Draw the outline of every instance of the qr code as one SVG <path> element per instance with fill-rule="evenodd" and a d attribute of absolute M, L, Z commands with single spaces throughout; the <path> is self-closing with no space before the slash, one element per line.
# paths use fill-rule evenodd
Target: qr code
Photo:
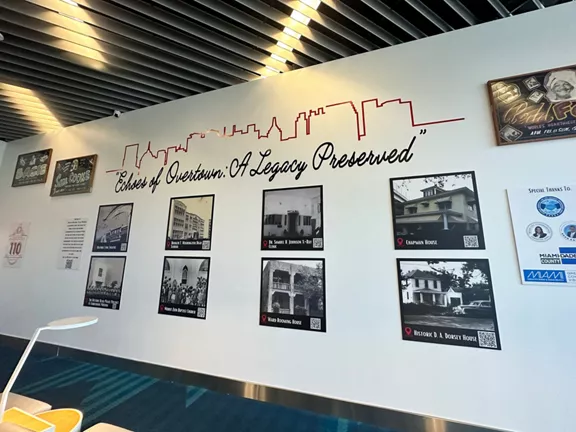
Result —
<path fill-rule="evenodd" d="M 200 307 L 199 309 L 198 307 L 197 316 L 199 318 L 205 318 L 206 314 L 206 309 L 204 307 Z"/>
<path fill-rule="evenodd" d="M 323 248 L 323 239 L 321 238 L 314 238 L 313 241 L 313 248 L 315 249 L 319 249 Z"/>
<path fill-rule="evenodd" d="M 202 241 L 202 250 L 209 250 L 210 248 L 210 240 L 206 240 Z"/>
<path fill-rule="evenodd" d="M 464 237 L 463 235 L 464 247 L 467 248 L 479 248 L 478 236 L 476 235 L 465 235 Z"/>
<path fill-rule="evenodd" d="M 73 261 L 72 259 L 66 259 L 65 265 L 65 269 L 72 269 Z"/>
<path fill-rule="evenodd" d="M 494 332 L 492 332 L 478 331 L 478 335 L 479 345 L 480 347 L 491 348 L 498 348 L 498 346 L 496 336 Z"/>
<path fill-rule="evenodd" d="M 121 246 L 121 252 L 126 252 L 127 248 L 127 243 L 122 243 Z"/>
<path fill-rule="evenodd" d="M 321 330 L 322 326 L 322 322 L 320 318 L 310 318 L 310 329 L 313 330 Z"/>

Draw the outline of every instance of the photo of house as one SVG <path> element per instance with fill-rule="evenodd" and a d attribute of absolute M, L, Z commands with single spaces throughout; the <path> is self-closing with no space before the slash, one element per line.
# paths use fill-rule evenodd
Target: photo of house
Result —
<path fill-rule="evenodd" d="M 395 248 L 445 249 L 484 248 L 484 241 L 474 175 L 473 171 L 453 174 L 391 179 L 395 242 Z"/>
<path fill-rule="evenodd" d="M 93 252 L 125 252 L 127 251 L 131 220 L 133 208 L 133 204 L 117 204 L 100 206 L 97 219 L 96 229 L 93 246 Z"/>
<path fill-rule="evenodd" d="M 320 321 L 325 318 L 325 292 L 324 259 L 262 259 L 261 297 L 261 314 L 275 314 L 276 317 L 284 315 L 288 318 L 292 317 L 296 318 L 303 317 L 310 318 L 304 321 L 309 329 L 319 330 L 321 326 Z"/>
<path fill-rule="evenodd" d="M 399 290 L 400 294 L 403 325 L 418 326 L 428 326 L 438 330 L 443 328 L 452 329 L 466 329 L 484 331 L 496 331 L 496 316 L 488 260 L 484 259 L 470 259 L 466 260 L 450 259 L 398 259 Z"/>
<path fill-rule="evenodd" d="M 119 309 L 122 290 L 123 279 L 126 257 L 98 256 L 94 256 L 91 258 L 85 293 L 84 306 L 88 306 L 115 309 Z"/>

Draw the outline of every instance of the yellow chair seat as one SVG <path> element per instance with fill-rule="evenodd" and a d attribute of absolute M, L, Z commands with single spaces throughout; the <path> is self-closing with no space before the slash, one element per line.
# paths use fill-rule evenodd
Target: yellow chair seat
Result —
<path fill-rule="evenodd" d="M 28 413 L 32 414 L 36 414 L 47 411 L 51 410 L 51 405 L 41 401 L 24 396 L 13 393 L 10 393 L 8 397 L 6 409 L 14 408 L 18 408 Z M 0 392 L 0 397 L 2 394 Z"/>

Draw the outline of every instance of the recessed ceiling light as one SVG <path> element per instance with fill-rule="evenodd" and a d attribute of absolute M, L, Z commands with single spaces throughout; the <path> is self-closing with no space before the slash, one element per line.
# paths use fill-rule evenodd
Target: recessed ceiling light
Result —
<path fill-rule="evenodd" d="M 3 41 L 4 39 L 4 37 L 2 33 L 0 33 L 0 41 Z"/>
<path fill-rule="evenodd" d="M 276 54 L 272 53 L 271 55 L 271 59 L 272 58 L 283 63 L 286 63 L 287 60 L 284 58 Z"/>
<path fill-rule="evenodd" d="M 302 35 L 293 30 L 288 27 L 285 27 L 283 31 L 285 33 L 297 39 L 300 39 L 301 36 Z"/>
<path fill-rule="evenodd" d="M 271 66 L 266 65 L 266 68 L 272 71 L 277 73 L 281 73 L 281 71 Z"/>
<path fill-rule="evenodd" d="M 60 15 L 68 18 L 79 22 L 83 23 L 85 22 L 81 19 L 61 12 L 58 12 Z"/>
<path fill-rule="evenodd" d="M 300 12 L 296 10 L 293 10 L 290 16 L 295 20 L 305 25 L 308 25 L 311 19 Z"/>
<path fill-rule="evenodd" d="M 277 45 L 278 46 L 284 49 L 289 51 L 293 51 L 293 48 L 289 46 L 283 42 L 278 40 Z"/>
<path fill-rule="evenodd" d="M 312 8 L 316 10 L 319 6 L 321 2 L 321 0 L 299 0 L 303 3 Z"/>
<path fill-rule="evenodd" d="M 60 0 L 63 1 L 65 3 L 66 3 L 70 5 L 78 7 L 79 5 L 75 1 L 71 0 Z"/>

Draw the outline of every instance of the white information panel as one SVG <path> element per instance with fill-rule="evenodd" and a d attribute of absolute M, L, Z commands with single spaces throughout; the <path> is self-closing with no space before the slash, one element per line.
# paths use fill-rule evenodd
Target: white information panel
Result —
<path fill-rule="evenodd" d="M 576 185 L 544 185 L 527 188 L 508 190 L 508 196 L 513 225 L 522 281 L 525 284 L 576 286 Z"/>
<path fill-rule="evenodd" d="M 68 270 L 78 270 L 80 265 L 85 238 L 88 219 L 86 218 L 67 219 L 64 231 L 58 258 L 58 268 Z"/>

